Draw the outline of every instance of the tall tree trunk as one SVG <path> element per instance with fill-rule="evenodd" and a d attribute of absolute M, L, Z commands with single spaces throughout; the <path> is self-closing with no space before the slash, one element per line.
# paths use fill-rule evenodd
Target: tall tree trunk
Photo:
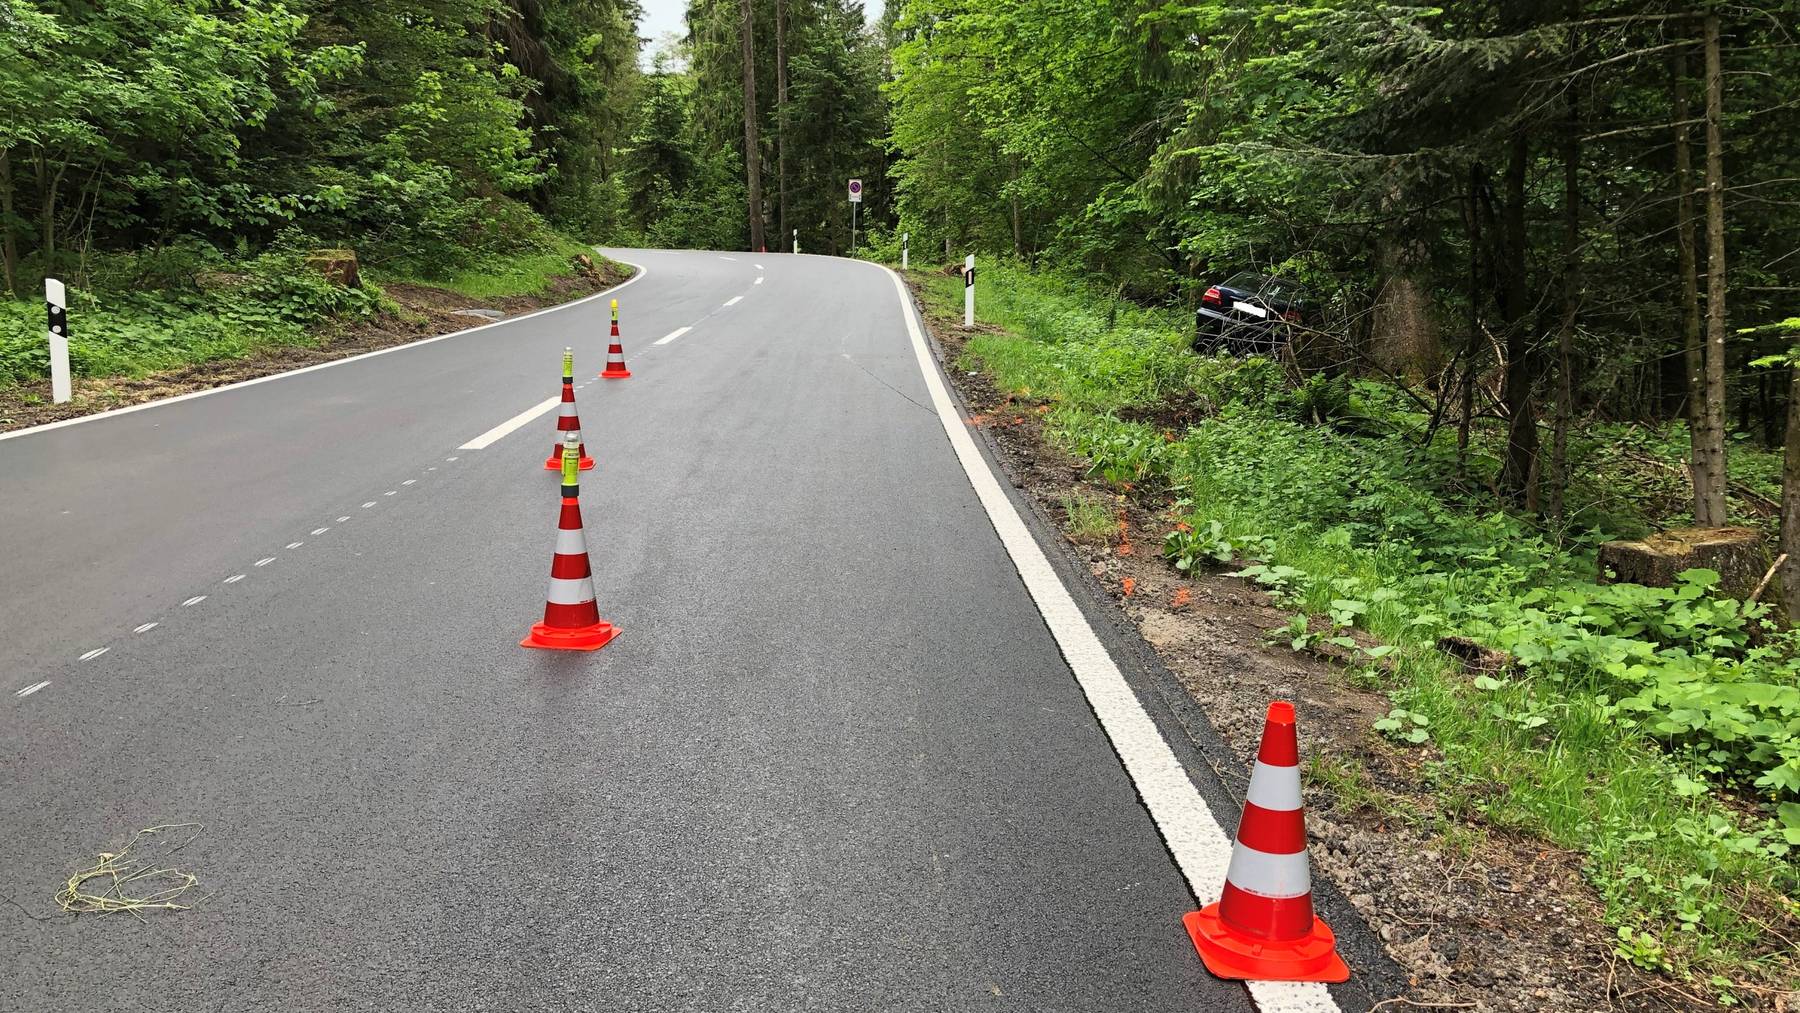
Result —
<path fill-rule="evenodd" d="M 1568 481 L 1567 441 L 1573 414 L 1573 334 L 1580 301 L 1579 109 L 1575 89 L 1569 91 L 1566 131 L 1562 146 L 1564 176 L 1563 219 L 1562 313 L 1558 333 L 1558 374 L 1556 392 L 1556 415 L 1553 431 L 1548 514 L 1560 525 L 1566 520 L 1565 497 Z"/>
<path fill-rule="evenodd" d="M 789 225 L 789 186 L 787 146 L 789 128 L 788 115 L 788 72 L 785 42 L 787 0 L 776 0 L 775 16 L 777 89 L 776 98 L 778 196 L 778 236 L 787 236 Z"/>
<path fill-rule="evenodd" d="M 1500 239 L 1503 260 L 1499 288 L 1502 318 L 1506 326 L 1507 366 L 1502 395 L 1510 416 L 1504 460 L 1498 483 L 1502 495 L 1534 513 L 1538 507 L 1536 476 L 1539 445 L 1536 410 L 1533 394 L 1539 357 L 1527 303 L 1526 179 L 1530 160 L 1529 138 L 1522 130 L 1514 135 L 1505 176 Z"/>
<path fill-rule="evenodd" d="M 744 155 L 747 178 L 747 198 L 750 233 L 750 248 L 753 252 L 764 247 L 764 224 L 763 219 L 760 152 L 755 81 L 753 32 L 754 14 L 753 0 L 740 0 L 741 13 L 742 65 L 744 128 Z"/>
<path fill-rule="evenodd" d="M 0 148 L 0 264 L 3 268 L 6 291 L 8 295 L 17 297 L 17 249 L 12 225 L 15 213 L 15 203 L 10 156 L 10 149 Z"/>
<path fill-rule="evenodd" d="M 1687 377 L 1687 417 L 1690 439 L 1690 466 L 1694 523 L 1706 527 L 1723 525 L 1723 494 L 1709 487 L 1709 477 L 1717 472 L 1711 462 L 1722 452 L 1722 433 L 1708 427 L 1705 355 L 1699 299 L 1693 176 L 1688 121 L 1692 117 L 1687 80 L 1687 51 L 1678 49 L 1672 59 L 1675 148 L 1675 176 L 1678 195 L 1678 265 L 1683 331 L 1684 364 Z"/>
<path fill-rule="evenodd" d="M 1780 573 L 1783 605 L 1790 623 L 1800 621 L 1800 368 L 1789 367 L 1790 379 L 1786 423 L 1780 528 L 1780 552 L 1786 555 L 1787 560 Z"/>
<path fill-rule="evenodd" d="M 1722 164 L 1722 78 L 1720 54 L 1720 19 L 1715 13 L 1705 17 L 1707 242 L 1707 282 L 1705 369 L 1705 427 L 1708 439 L 1716 441 L 1717 456 L 1707 459 L 1704 480 L 1710 518 L 1710 525 L 1723 525 L 1727 520 L 1725 498 L 1729 475 L 1724 442 L 1726 302 L 1723 169 Z M 1696 498 L 1700 495 L 1701 474 L 1695 474 Z"/>

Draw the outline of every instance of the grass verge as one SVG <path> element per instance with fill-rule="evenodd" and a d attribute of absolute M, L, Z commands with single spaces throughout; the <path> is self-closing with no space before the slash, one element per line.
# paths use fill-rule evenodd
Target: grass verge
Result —
<path fill-rule="evenodd" d="M 1765 628 L 1763 611 L 1714 596 L 1704 573 L 1671 590 L 1593 585 L 1592 549 L 1599 541 L 1677 520 L 1667 490 L 1680 435 L 1597 427 L 1575 442 L 1571 524 L 1554 531 L 1496 508 L 1484 487 L 1500 434 L 1478 428 L 1469 455 L 1423 440 L 1422 418 L 1395 388 L 1341 377 L 1293 377 L 1271 362 L 1204 359 L 1186 350 L 1187 314 L 1132 306 L 1064 281 L 999 265 L 984 272 L 978 305 L 984 328 L 969 337 L 961 368 L 986 369 L 1004 392 L 1048 407 L 1046 439 L 1090 462 L 1093 477 L 1173 517 L 1164 554 L 1179 568 L 1245 561 L 1243 573 L 1299 617 L 1279 638 L 1298 650 L 1325 639 L 1349 654 L 1352 677 L 1385 690 L 1394 707 L 1373 729 L 1413 754 L 1419 785 L 1457 835 L 1472 825 L 1526 832 L 1583 855 L 1624 960 L 1687 980 L 1729 1005 L 1770 984 L 1792 988 L 1800 926 L 1800 875 L 1793 860 L 1800 831 L 1800 720 L 1800 664 L 1795 637 Z M 946 317 L 960 310 L 961 280 L 917 272 L 924 299 Z M 1448 636 L 1485 646 L 1493 668 L 1474 670 L 1439 649 Z M 1733 461 L 1753 481 L 1770 474 L 1768 454 L 1738 450 Z M 1733 504 L 1754 515 L 1759 488 Z M 1355 785 L 1355 775 L 1334 768 L 1332 782 Z M 1072 523 L 1083 507 L 1063 503 Z"/>

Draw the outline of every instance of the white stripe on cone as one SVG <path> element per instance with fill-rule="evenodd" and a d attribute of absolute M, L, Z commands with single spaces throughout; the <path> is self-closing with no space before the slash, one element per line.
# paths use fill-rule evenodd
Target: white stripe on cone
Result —
<path fill-rule="evenodd" d="M 584 535 L 580 529 L 566 530 L 559 529 L 557 539 L 555 551 L 555 555 L 586 555 Z"/>
<path fill-rule="evenodd" d="M 1273 766 L 1257 761 L 1254 765 L 1247 793 L 1246 800 L 1262 809 L 1273 811 L 1289 811 L 1302 809 L 1300 773 L 1297 766 Z"/>
<path fill-rule="evenodd" d="M 1269 854 L 1246 846 L 1240 842 L 1235 847 L 1227 872 L 1227 880 L 1239 889 L 1260 897 L 1282 899 L 1299 897 L 1310 893 L 1310 870 L 1308 857 L 1304 851 L 1290 854 Z"/>
<path fill-rule="evenodd" d="M 547 599 L 548 603 L 562 605 L 579 605 L 594 602 L 596 598 L 591 577 L 573 579 L 552 577 L 550 581 Z"/>

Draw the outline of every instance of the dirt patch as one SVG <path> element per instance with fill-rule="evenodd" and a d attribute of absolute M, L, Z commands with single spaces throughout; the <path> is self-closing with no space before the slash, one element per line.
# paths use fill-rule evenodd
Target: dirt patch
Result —
<path fill-rule="evenodd" d="M 1278 697 L 1296 702 L 1304 757 L 1312 766 L 1307 791 L 1314 874 L 1330 879 L 1367 921 L 1411 982 L 1406 991 L 1376 1004 L 1382 1010 L 1435 1009 L 1522 1013 L 1717 1009 L 1664 978 L 1641 973 L 1616 957 L 1600 899 L 1581 875 L 1581 856 L 1475 825 L 1448 821 L 1420 775 L 1418 753 L 1393 750 L 1370 727 L 1391 706 L 1382 695 L 1351 684 L 1351 672 L 1329 656 L 1296 652 L 1270 641 L 1292 618 L 1255 587 L 1226 571 L 1185 578 L 1160 558 L 1161 539 L 1174 524 L 1171 498 L 1154 490 L 1116 489 L 1088 478 L 1086 465 L 1043 439 L 1043 403 L 1002 394 L 985 371 L 962 368 L 957 360 L 973 331 L 928 309 L 924 314 L 970 416 L 964 421 L 989 439 L 1014 483 L 1032 495 L 1042 516 L 1063 528 L 1065 498 L 1109 503 L 1117 516 L 1117 531 L 1104 541 L 1069 542 L 1079 558 L 1201 707 L 1246 768 L 1219 772 L 1241 799 L 1267 704 Z M 1749 1008 L 1788 1009 L 1776 998 L 1739 995 Z"/>
<path fill-rule="evenodd" d="M 243 381 L 453 332 L 571 301 L 598 292 L 629 277 L 630 271 L 604 260 L 593 269 L 554 278 L 545 292 L 529 296 L 495 297 L 477 300 L 444 289 L 404 283 L 383 285 L 383 291 L 401 310 L 351 324 L 334 323 L 314 335 L 316 343 L 310 346 L 268 346 L 246 357 L 191 365 L 135 378 L 76 378 L 70 403 L 52 404 L 49 380 L 0 390 L 0 432 L 81 416 Z M 497 310 L 500 317 L 483 317 L 456 311 L 473 309 Z"/>

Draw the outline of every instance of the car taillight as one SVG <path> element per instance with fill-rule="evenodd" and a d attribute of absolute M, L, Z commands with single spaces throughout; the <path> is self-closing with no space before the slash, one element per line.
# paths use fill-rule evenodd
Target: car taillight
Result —
<path fill-rule="evenodd" d="M 1298 311 L 1289 310 L 1281 314 L 1283 320 L 1292 323 L 1300 323 L 1302 319 L 1301 315 Z"/>
<path fill-rule="evenodd" d="M 1223 306 L 1223 297 L 1218 287 L 1211 287 L 1202 295 L 1202 303 L 1206 305 L 1217 306 Z"/>

